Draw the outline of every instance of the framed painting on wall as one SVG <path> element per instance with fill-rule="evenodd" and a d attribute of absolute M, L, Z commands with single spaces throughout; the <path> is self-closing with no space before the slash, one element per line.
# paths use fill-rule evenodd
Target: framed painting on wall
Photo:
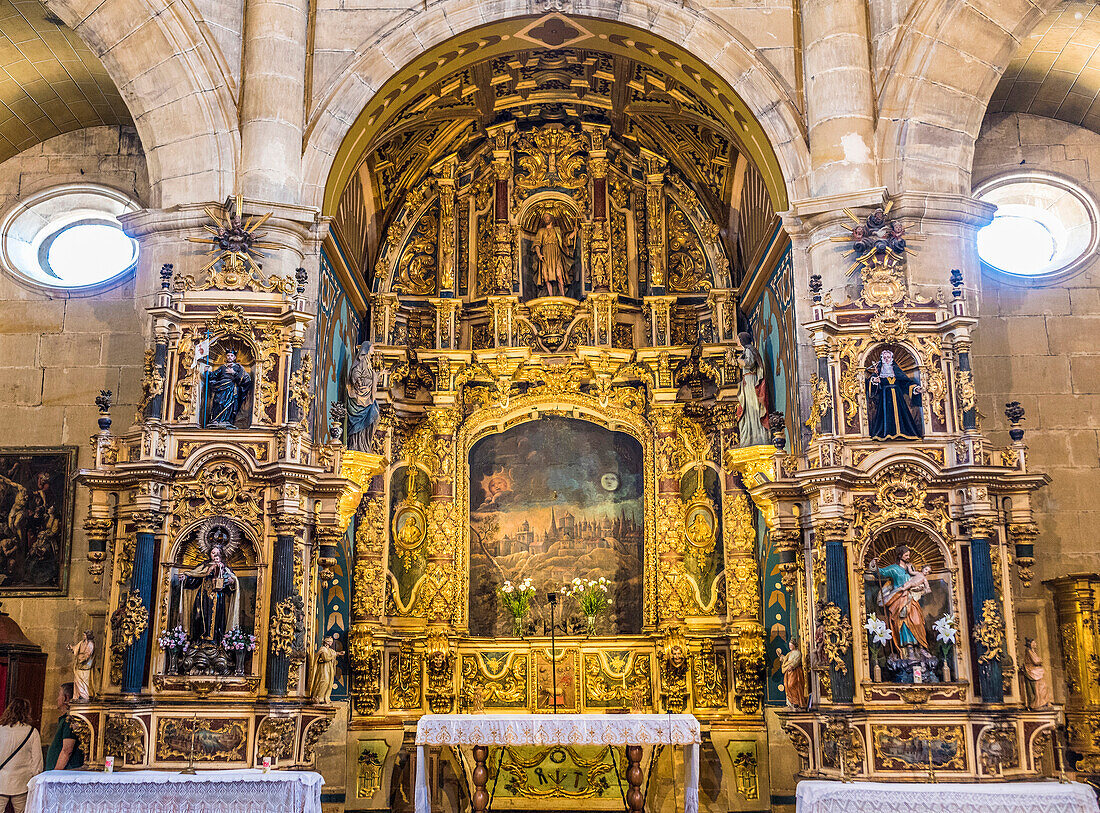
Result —
<path fill-rule="evenodd" d="M 74 445 L 54 447 L 0 447 L 0 595 L 67 595 L 70 559 L 77 449 Z"/>

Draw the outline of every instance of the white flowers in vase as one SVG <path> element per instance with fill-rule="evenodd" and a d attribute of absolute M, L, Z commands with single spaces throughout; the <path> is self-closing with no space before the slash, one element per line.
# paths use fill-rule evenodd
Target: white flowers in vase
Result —
<path fill-rule="evenodd" d="M 872 664 L 874 672 L 873 676 L 876 683 L 881 680 L 881 669 L 880 660 L 882 648 L 893 638 L 893 633 L 884 620 L 879 618 L 872 612 L 868 617 L 865 627 L 871 639 Z"/>
<path fill-rule="evenodd" d="M 943 664 L 945 682 L 950 682 L 950 671 L 949 659 L 952 647 L 955 643 L 958 630 L 956 617 L 952 614 L 946 613 L 932 624 L 933 629 L 940 646 L 940 651 Z"/>
<path fill-rule="evenodd" d="M 587 621 L 589 635 L 594 632 L 596 616 L 606 611 L 610 605 L 609 582 L 605 577 L 600 577 L 596 580 L 583 580 L 575 577 L 570 584 L 562 588 L 562 594 L 576 599 Z"/>
<path fill-rule="evenodd" d="M 507 580 L 497 589 L 505 609 L 512 615 L 514 634 L 518 636 L 522 634 L 522 621 L 530 611 L 530 602 L 535 593 L 531 578 L 526 578 L 516 586 Z"/>

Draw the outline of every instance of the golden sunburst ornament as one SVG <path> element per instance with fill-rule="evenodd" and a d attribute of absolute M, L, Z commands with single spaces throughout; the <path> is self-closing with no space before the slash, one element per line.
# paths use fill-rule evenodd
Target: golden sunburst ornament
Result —
<path fill-rule="evenodd" d="M 220 211 L 208 206 L 204 210 L 214 224 L 203 226 L 211 237 L 191 237 L 190 241 L 212 245 L 209 253 L 213 257 L 201 268 L 202 272 L 208 271 L 221 261 L 225 270 L 233 269 L 240 271 L 246 270 L 260 274 L 261 270 L 258 260 L 265 256 L 263 249 L 276 249 L 279 245 L 261 239 L 265 233 L 257 231 L 272 214 L 267 213 L 254 218 L 250 217 L 246 219 L 242 212 L 243 204 L 242 195 L 228 197 Z"/>
<path fill-rule="evenodd" d="M 908 240 L 923 239 L 923 235 L 907 235 L 906 226 L 899 220 L 888 218 L 894 201 L 887 201 L 884 206 L 875 208 L 870 215 L 861 218 L 848 208 L 843 210 L 854 224 L 846 234 L 831 237 L 832 242 L 844 242 L 851 243 L 851 247 L 845 254 L 856 254 L 855 260 L 846 272 L 850 274 L 858 267 L 876 262 L 880 265 L 905 262 L 906 255 L 912 251 L 907 244 Z"/>

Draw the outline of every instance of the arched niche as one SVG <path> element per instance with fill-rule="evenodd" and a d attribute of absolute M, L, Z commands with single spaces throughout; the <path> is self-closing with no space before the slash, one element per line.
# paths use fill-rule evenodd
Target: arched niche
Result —
<path fill-rule="evenodd" d="M 871 540 L 862 557 L 864 616 L 872 679 L 890 683 L 924 683 L 955 682 L 958 678 L 960 637 L 956 569 L 949 552 L 932 530 L 913 524 L 899 524 L 882 529 Z M 879 645 L 871 628 L 872 614 L 889 629 L 889 640 Z"/>
<path fill-rule="evenodd" d="M 262 569 L 257 541 L 243 524 L 229 516 L 217 515 L 204 518 L 182 529 L 174 541 L 166 567 L 164 612 L 158 634 L 182 636 L 184 643 L 173 652 L 173 647 L 160 647 L 166 653 L 165 672 L 169 674 L 204 675 L 253 674 L 255 652 L 245 651 L 238 659 L 229 640 L 238 635 L 251 636 L 256 634 L 263 588 Z"/>
<path fill-rule="evenodd" d="M 545 296 L 563 296 L 576 300 L 581 299 L 583 286 L 581 225 L 583 219 L 578 211 L 576 202 L 567 196 L 552 193 L 533 196 L 524 206 L 519 217 L 520 229 L 519 233 L 521 297 L 524 301 Z M 549 293 L 544 283 L 540 285 L 540 262 L 537 244 L 546 227 L 556 229 L 565 250 L 563 258 L 566 264 L 567 285 L 563 293 L 559 292 L 557 284 L 553 282 Z M 549 224 L 544 221 L 547 216 L 551 220 Z"/>
<path fill-rule="evenodd" d="M 402 608 L 411 604 L 415 587 L 425 573 L 427 563 L 424 548 L 428 531 L 428 508 L 432 491 L 431 478 L 425 470 L 416 466 L 403 465 L 393 469 L 389 477 L 390 508 L 389 513 L 389 532 L 391 541 L 388 564 L 389 576 L 396 600 Z"/>
<path fill-rule="evenodd" d="M 680 494 L 684 509 L 684 531 L 689 553 L 684 563 L 698 585 L 700 606 L 718 613 L 724 612 L 724 607 L 715 606 L 724 601 L 723 567 L 724 563 L 722 485 L 720 474 L 712 464 L 690 467 L 680 478 Z"/>
<path fill-rule="evenodd" d="M 881 440 L 901 440 L 922 438 L 926 433 L 920 392 L 913 388 L 920 388 L 923 377 L 917 355 L 907 346 L 895 343 L 883 343 L 870 348 L 864 360 L 865 369 L 866 429 L 868 436 Z M 880 371 L 883 352 L 892 353 L 895 375 L 891 376 L 885 371 Z M 895 403 L 898 410 L 896 415 L 888 408 Z M 904 413 L 908 413 L 908 424 L 905 417 Z"/>
<path fill-rule="evenodd" d="M 952 682 L 958 678 L 959 619 L 954 567 L 947 549 L 932 531 L 915 524 L 896 524 L 879 531 L 866 547 L 862 561 L 863 579 L 862 586 L 864 629 L 873 680 L 892 683 L 925 683 Z M 874 618 L 884 623 L 889 634 L 885 642 L 875 642 Z M 939 641 L 939 636 L 950 638 L 949 629 L 954 629 L 954 642 Z"/>
<path fill-rule="evenodd" d="M 231 335 L 219 338 L 211 343 L 206 363 L 200 365 L 202 386 L 200 394 L 198 422 L 201 427 L 247 429 L 252 425 L 255 384 L 260 374 L 257 350 L 252 342 L 241 337 Z M 231 395 L 235 400 L 236 410 L 227 402 Z M 226 413 L 226 408 L 232 412 L 231 419 Z"/>

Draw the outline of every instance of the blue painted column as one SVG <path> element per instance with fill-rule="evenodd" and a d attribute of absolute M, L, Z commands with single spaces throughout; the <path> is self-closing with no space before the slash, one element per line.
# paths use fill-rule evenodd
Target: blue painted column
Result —
<path fill-rule="evenodd" d="M 1003 613 L 1000 598 L 996 595 L 992 569 L 990 540 L 994 533 L 992 520 L 978 519 L 970 523 L 971 581 L 972 611 L 971 615 L 972 629 L 983 622 L 986 602 L 992 602 L 991 606 L 999 616 L 1002 631 L 1004 627 Z M 978 657 L 978 683 L 983 703 L 1001 703 L 1004 699 L 1004 694 L 999 653 L 986 662 L 981 662 L 985 650 L 972 633 L 972 645 Z"/>
<path fill-rule="evenodd" d="M 294 578 L 295 533 L 292 524 L 284 523 L 279 526 L 274 549 L 270 603 L 270 613 L 274 616 L 277 605 L 294 594 Z M 287 695 L 290 661 L 288 652 L 275 652 L 269 648 L 267 664 L 267 687 L 269 696 L 282 697 Z"/>
<path fill-rule="evenodd" d="M 162 528 L 163 516 L 155 512 L 143 512 L 133 515 L 132 520 L 136 528 L 136 541 L 129 592 L 138 596 L 146 611 L 148 620 L 142 631 L 125 651 L 123 663 L 122 694 L 140 694 L 143 687 L 153 618 L 152 599 L 155 564 L 155 551 L 156 533 Z M 124 595 L 122 602 L 127 601 Z"/>
<path fill-rule="evenodd" d="M 815 532 L 824 536 L 826 555 L 826 600 L 839 608 L 843 618 L 851 619 L 849 595 L 848 568 L 844 541 L 847 531 L 847 524 L 838 520 L 821 522 L 815 528 Z M 844 656 L 844 670 L 835 665 L 830 667 L 830 683 L 833 703 L 852 703 L 854 696 L 854 673 L 852 647 Z"/>

